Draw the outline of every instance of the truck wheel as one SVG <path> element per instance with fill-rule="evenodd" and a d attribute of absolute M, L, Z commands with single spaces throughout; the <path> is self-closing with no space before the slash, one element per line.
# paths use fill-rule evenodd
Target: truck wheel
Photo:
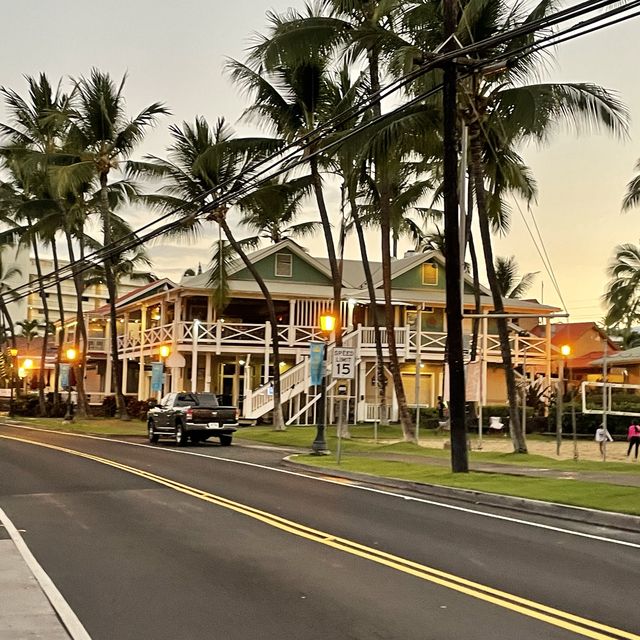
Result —
<path fill-rule="evenodd" d="M 187 442 L 188 435 L 183 426 L 182 423 L 177 423 L 175 430 L 175 436 L 176 442 L 178 446 L 186 446 Z"/>
<path fill-rule="evenodd" d="M 232 443 L 232 436 L 230 435 L 219 435 L 221 447 L 222 446 L 230 446 Z"/>
<path fill-rule="evenodd" d="M 193 444 L 197 444 L 203 441 L 203 437 L 198 433 L 193 433 L 190 435 L 190 439 Z"/>
<path fill-rule="evenodd" d="M 156 433 L 154 429 L 154 425 L 153 421 L 149 421 L 148 424 L 148 437 L 150 444 L 154 444 L 158 442 L 159 438 L 158 434 Z"/>

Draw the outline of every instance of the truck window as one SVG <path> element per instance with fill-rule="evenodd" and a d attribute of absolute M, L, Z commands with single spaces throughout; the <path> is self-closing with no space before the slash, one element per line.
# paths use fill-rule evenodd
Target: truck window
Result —
<path fill-rule="evenodd" d="M 197 401 L 199 406 L 205 407 L 219 407 L 216 395 L 212 393 L 201 393 L 197 395 Z"/>
<path fill-rule="evenodd" d="M 196 399 L 195 399 L 194 395 L 190 394 L 178 394 L 174 406 L 181 407 L 186 407 L 198 404 Z"/>

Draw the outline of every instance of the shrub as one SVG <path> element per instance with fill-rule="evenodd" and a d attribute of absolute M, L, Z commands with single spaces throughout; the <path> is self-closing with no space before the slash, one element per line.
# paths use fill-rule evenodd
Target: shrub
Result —
<path fill-rule="evenodd" d="M 115 396 L 111 395 L 112 396 L 105 396 L 102 402 L 103 413 L 104 417 L 114 417 L 116 413 L 117 406 L 116 404 L 116 400 Z"/>

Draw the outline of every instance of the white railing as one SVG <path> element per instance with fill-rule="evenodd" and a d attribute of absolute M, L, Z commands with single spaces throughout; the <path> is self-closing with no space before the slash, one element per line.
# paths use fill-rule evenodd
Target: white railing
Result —
<path fill-rule="evenodd" d="M 388 405 L 380 406 L 382 405 L 371 403 L 365 403 L 365 422 L 379 422 L 386 423 L 389 421 L 390 409 Z"/>
<path fill-rule="evenodd" d="M 257 347 L 268 351 L 271 347 L 272 329 L 270 324 L 231 323 L 220 321 L 214 323 L 198 322 L 178 322 L 176 341 L 181 344 L 191 345 L 195 341 L 203 345 L 214 345 L 218 353 L 225 349 L 234 351 L 241 347 Z M 394 328 L 398 354 L 407 359 L 415 356 L 419 339 L 421 354 L 445 353 L 447 334 L 441 331 L 426 331 L 418 332 L 411 326 Z M 282 347 L 306 348 L 311 342 L 324 340 L 318 327 L 278 325 L 278 341 Z M 514 360 L 520 361 L 524 359 L 545 359 L 548 353 L 545 337 L 511 335 L 510 344 Z M 358 360 L 362 355 L 371 355 L 375 349 L 375 335 L 373 327 L 359 327 L 343 335 L 343 346 L 355 348 Z M 169 324 L 144 330 L 144 347 L 173 342 L 176 325 Z M 141 332 L 135 327 L 130 327 L 126 334 L 118 337 L 118 347 L 121 352 L 129 353 L 141 347 Z M 485 357 L 500 359 L 501 354 L 498 335 L 487 335 Z M 108 346 L 104 338 L 90 339 L 90 350 L 108 352 Z M 388 350 L 387 329 L 381 326 L 380 331 L 383 349 Z M 480 350 L 483 340 L 480 335 L 478 347 Z"/>
<path fill-rule="evenodd" d="M 300 386 L 303 385 L 303 389 L 307 388 L 310 375 L 309 368 L 309 358 L 305 359 L 288 370 L 280 376 L 281 396 L 281 403 L 286 402 L 300 392 Z M 251 418 L 258 417 L 262 415 L 273 408 L 273 395 L 272 382 L 270 381 L 252 391 L 248 391 L 245 401 L 245 416 Z"/>
<path fill-rule="evenodd" d="M 146 329 L 144 333 L 144 344 L 153 346 L 154 345 L 170 342 L 172 341 L 173 333 L 173 325 L 169 324 L 167 325 L 163 325 Z"/>

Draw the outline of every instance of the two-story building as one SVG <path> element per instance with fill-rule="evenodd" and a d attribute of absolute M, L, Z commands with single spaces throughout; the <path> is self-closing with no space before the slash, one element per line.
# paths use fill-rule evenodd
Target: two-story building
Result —
<path fill-rule="evenodd" d="M 112 366 L 122 367 L 124 393 L 143 399 L 151 397 L 151 363 L 161 360 L 160 347 L 169 347 L 162 392 L 179 390 L 210 391 L 225 396 L 225 401 L 239 406 L 245 419 L 265 418 L 273 407 L 272 382 L 274 367 L 280 369 L 284 415 L 289 422 L 312 421 L 317 395 L 310 385 L 309 344 L 320 339 L 319 315 L 331 308 L 333 292 L 327 259 L 315 258 L 289 238 L 252 253 L 249 257 L 264 279 L 275 302 L 278 325 L 270 326 L 265 298 L 244 264 L 239 259 L 229 267 L 229 303 L 222 311 L 215 309 L 211 271 L 183 279 L 179 284 L 166 279 L 147 284 L 121 297 L 117 303 L 119 359 L 115 364 L 108 355 L 108 308 L 102 308 L 88 314 L 89 339 L 87 387 L 94 401 L 111 392 Z M 392 281 L 395 335 L 406 396 L 410 406 L 435 406 L 438 395 L 444 395 L 447 331 L 445 311 L 444 262 L 442 255 L 433 251 L 393 260 Z M 397 406 L 389 372 L 385 399 L 380 403 L 375 376 L 376 363 L 375 336 L 363 267 L 360 261 L 343 261 L 343 346 L 355 348 L 357 373 L 348 390 L 351 416 L 359 421 L 374 420 L 382 403 L 392 420 L 397 417 Z M 551 372 L 551 318 L 558 309 L 531 301 L 505 300 L 506 311 L 513 314 L 512 348 L 515 364 L 524 364 L 527 376 Z M 505 403 L 506 395 L 495 321 L 486 316 L 493 309 L 489 292 L 483 289 L 478 355 L 481 371 L 481 403 Z M 381 328 L 384 354 L 388 357 L 383 301 L 381 264 L 371 264 L 377 292 L 376 311 Z M 475 309 L 471 278 L 464 277 L 464 311 L 470 313 Z M 279 337 L 280 362 L 273 362 L 272 336 Z M 527 330 L 545 321 L 547 335 L 535 336 Z M 464 319 L 464 333 L 471 335 L 472 319 Z M 329 380 L 329 394 L 335 393 L 336 381 Z M 333 344 L 329 344 L 328 357 L 331 362 Z"/>

